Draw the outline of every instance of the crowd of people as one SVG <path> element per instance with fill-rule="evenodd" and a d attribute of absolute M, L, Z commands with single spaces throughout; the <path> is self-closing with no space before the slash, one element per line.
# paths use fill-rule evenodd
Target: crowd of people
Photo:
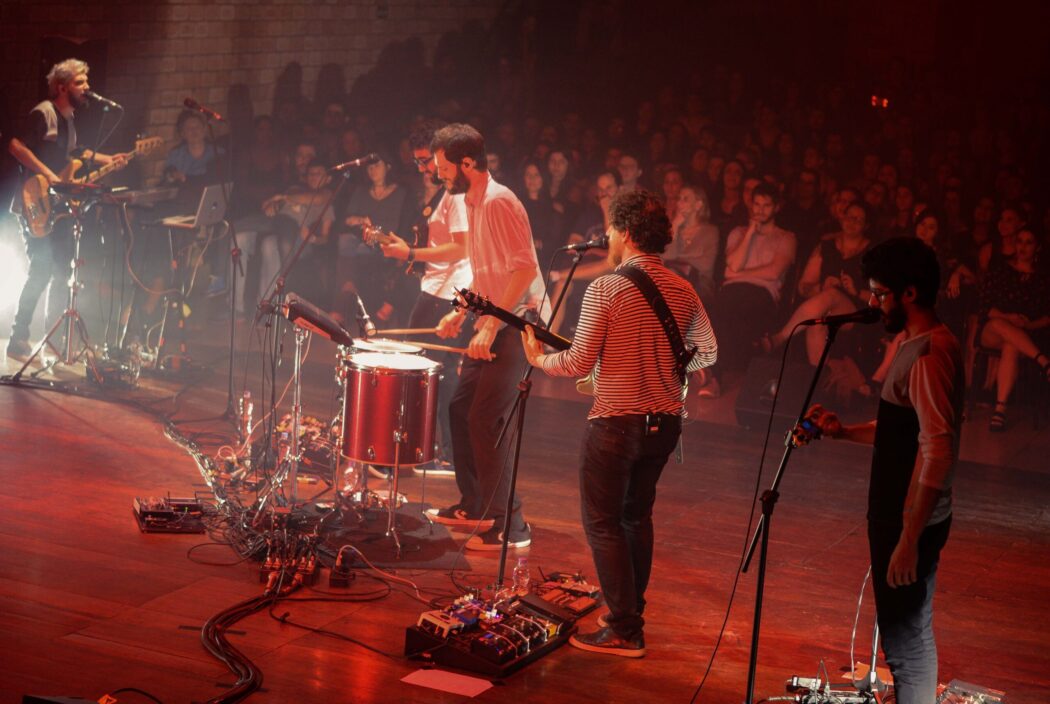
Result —
<path fill-rule="evenodd" d="M 510 118 L 468 112 L 486 101 L 433 109 L 480 125 L 487 137 L 489 172 L 518 195 L 528 214 L 537 255 L 549 277 L 551 299 L 561 295 L 570 258 L 558 252 L 564 245 L 594 239 L 608 228 L 608 206 L 614 194 L 646 188 L 661 196 L 676 235 L 663 259 L 699 292 L 719 334 L 724 360 L 694 381 L 702 396 L 713 397 L 758 354 L 774 351 L 787 341 L 799 321 L 847 312 L 866 305 L 870 291 L 860 275 L 859 259 L 874 245 L 894 235 L 916 236 L 936 251 L 943 272 L 941 314 L 966 345 L 968 359 L 993 360 L 973 380 L 995 400 L 992 430 L 1005 430 L 1011 390 L 1026 364 L 1050 379 L 1050 308 L 1043 240 L 1050 223 L 1050 212 L 1024 148 L 1027 124 L 1021 119 L 997 124 L 980 108 L 972 118 L 946 126 L 835 88 L 808 101 L 790 86 L 768 85 L 768 96 L 747 89 L 742 74 L 716 69 L 711 82 L 695 89 L 660 88 L 628 109 L 584 121 L 582 106 Z M 390 326 L 406 322 L 418 290 L 404 265 L 374 246 L 376 231 L 416 242 L 423 212 L 437 188 L 414 163 L 408 135 L 429 117 L 424 109 L 402 115 L 397 127 L 377 126 L 336 89 L 321 105 L 285 89 L 275 99 L 275 113 L 245 120 L 214 147 L 203 145 L 202 117 L 188 112 L 179 119 L 184 144 L 170 155 L 166 177 L 176 182 L 233 167 L 233 222 L 248 254 L 260 254 L 249 270 L 246 302 L 264 292 L 299 233 L 312 236 L 298 282 L 307 295 L 347 320 L 355 292 L 375 318 Z M 831 358 L 832 376 L 840 396 L 876 394 L 894 347 L 875 330 L 847 328 Z M 585 255 L 553 328 L 571 337 L 584 284 L 610 269 L 598 251 Z M 809 328 L 798 359 L 815 365 L 823 342 L 821 330 Z M 325 178 L 325 170 L 372 153 L 372 162 Z"/>

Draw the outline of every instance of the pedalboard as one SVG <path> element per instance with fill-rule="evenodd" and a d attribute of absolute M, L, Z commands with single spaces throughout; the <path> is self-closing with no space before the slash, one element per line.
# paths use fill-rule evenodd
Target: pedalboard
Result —
<path fill-rule="evenodd" d="M 205 533 L 205 528 L 203 521 L 204 506 L 198 498 L 153 497 L 143 498 L 137 496 L 133 502 L 133 512 L 141 532 L 148 533 Z"/>
<path fill-rule="evenodd" d="M 534 591 L 495 603 L 478 599 L 470 595 L 462 597 L 446 608 L 422 613 L 415 625 L 406 629 L 405 654 L 410 657 L 495 678 L 505 677 L 562 646 L 576 630 L 576 621 L 583 615 L 597 607 L 601 592 L 582 580 L 569 579 L 565 581 L 549 580 L 537 586 Z"/>

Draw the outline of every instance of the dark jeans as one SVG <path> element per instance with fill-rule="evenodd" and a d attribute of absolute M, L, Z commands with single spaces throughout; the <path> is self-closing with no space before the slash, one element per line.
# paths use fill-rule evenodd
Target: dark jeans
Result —
<path fill-rule="evenodd" d="M 610 614 L 608 624 L 621 638 L 634 639 L 642 635 L 644 623 L 645 592 L 650 578 L 654 543 L 652 514 L 657 482 L 681 432 L 681 417 L 663 415 L 660 431 L 647 436 L 644 414 L 594 419 L 589 422 L 582 447 L 580 469 L 581 513 L 597 574 Z"/>
<path fill-rule="evenodd" d="M 916 583 L 904 587 L 890 588 L 885 579 L 890 558 L 900 536 L 900 526 L 869 522 L 868 531 L 874 593 L 883 651 L 892 674 L 897 704 L 929 704 L 935 700 L 937 681 L 937 654 L 932 625 L 932 610 L 936 573 L 940 553 L 949 535 L 951 517 L 944 521 L 926 528 L 920 536 Z"/>
<path fill-rule="evenodd" d="M 469 515 L 494 519 L 498 528 L 502 526 L 510 484 L 511 467 L 509 458 L 515 439 L 509 434 L 499 449 L 494 445 L 517 395 L 517 386 L 525 360 L 519 332 L 508 326 L 498 333 L 492 347 L 495 358 L 492 362 L 470 359 L 464 360 L 457 388 L 450 403 L 450 416 L 453 446 L 453 455 L 457 484 L 462 496 L 461 504 Z M 523 531 L 525 526 L 521 513 L 521 500 L 516 494 L 512 508 L 511 535 Z"/>
<path fill-rule="evenodd" d="M 70 219 L 66 218 L 57 222 L 53 231 L 44 238 L 33 237 L 24 227 L 23 232 L 29 264 L 27 277 L 20 295 L 11 333 L 11 339 L 15 341 L 28 341 L 32 320 L 41 295 L 47 290 L 45 325 L 45 333 L 62 314 L 68 304 L 69 290 L 68 283 L 71 273 L 70 265 L 73 255 L 73 243 Z"/>
<path fill-rule="evenodd" d="M 439 446 L 438 459 L 452 460 L 452 439 L 449 410 L 452 398 L 458 384 L 459 377 L 457 370 L 460 360 L 460 355 L 456 353 L 427 351 L 426 356 L 443 364 L 439 385 L 437 414 Z M 436 327 L 441 318 L 453 310 L 450 301 L 420 291 L 410 316 L 408 328 L 431 328 Z M 470 338 L 472 328 L 465 324 L 458 338 L 446 340 L 433 336 L 433 342 L 450 346 L 464 346 Z"/>

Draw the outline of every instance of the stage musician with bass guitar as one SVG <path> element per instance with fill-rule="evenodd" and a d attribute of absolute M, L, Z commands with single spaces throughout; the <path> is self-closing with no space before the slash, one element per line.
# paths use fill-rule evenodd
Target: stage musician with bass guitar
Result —
<path fill-rule="evenodd" d="M 68 169 L 78 144 L 74 116 L 76 110 L 86 104 L 90 91 L 87 63 L 77 59 L 68 59 L 53 66 L 47 76 L 50 97 L 33 108 L 24 131 L 8 143 L 8 151 L 20 165 L 23 176 L 23 195 L 14 199 L 12 210 L 21 220 L 29 264 L 28 275 L 21 293 L 7 349 L 7 356 L 23 360 L 30 355 L 29 327 L 41 294 L 47 289 L 47 321 L 56 319 L 61 313 L 68 297 L 69 263 L 73 255 L 70 218 L 60 218 L 52 228 L 48 186 L 73 179 Z M 125 154 L 109 155 L 83 150 L 77 158 L 104 167 L 125 165 L 129 157 Z"/>

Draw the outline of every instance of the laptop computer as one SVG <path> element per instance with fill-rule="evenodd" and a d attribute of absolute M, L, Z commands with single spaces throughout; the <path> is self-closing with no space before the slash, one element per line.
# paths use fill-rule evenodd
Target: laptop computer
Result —
<path fill-rule="evenodd" d="M 207 186 L 203 190 L 196 215 L 176 216 L 164 218 L 160 222 L 162 226 L 190 229 L 197 229 L 214 225 L 222 221 L 225 214 L 225 199 L 223 195 L 223 188 L 229 189 L 232 184 L 216 184 Z"/>

